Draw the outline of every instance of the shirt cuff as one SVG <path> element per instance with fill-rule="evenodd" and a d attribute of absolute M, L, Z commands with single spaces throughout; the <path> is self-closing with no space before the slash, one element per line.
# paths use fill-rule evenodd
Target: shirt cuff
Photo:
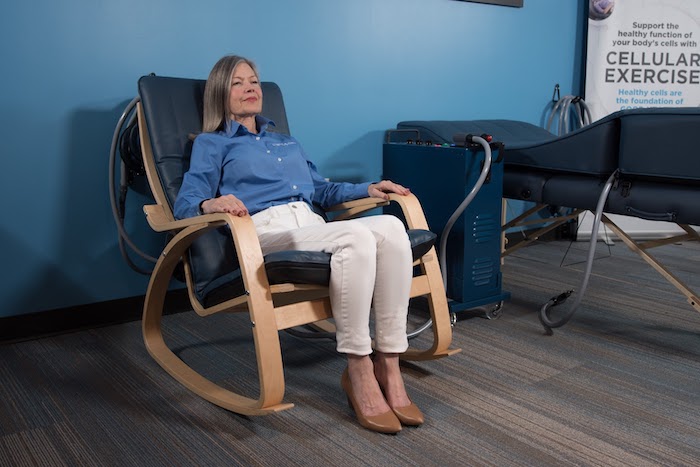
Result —
<path fill-rule="evenodd" d="M 357 199 L 369 197 L 368 189 L 371 184 L 377 182 L 364 182 L 356 185 L 357 193 Z"/>

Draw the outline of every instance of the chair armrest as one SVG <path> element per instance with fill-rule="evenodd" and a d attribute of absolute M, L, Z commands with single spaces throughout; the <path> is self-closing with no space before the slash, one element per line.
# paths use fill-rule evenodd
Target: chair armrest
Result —
<path fill-rule="evenodd" d="M 333 220 L 344 220 L 355 217 L 357 215 L 375 208 L 386 206 L 391 202 L 396 202 L 400 207 L 409 229 L 422 229 L 429 230 L 427 222 L 421 205 L 418 199 L 414 194 L 402 195 L 389 193 L 389 201 L 378 198 L 367 197 L 339 204 L 331 207 L 326 210 L 329 212 L 346 211 L 338 215 Z"/>
<path fill-rule="evenodd" d="M 215 213 L 197 216 L 180 220 L 172 220 L 172 216 L 160 205 L 145 205 L 144 209 L 149 223 L 156 232 L 171 232 L 173 236 L 161 254 L 161 261 L 166 261 L 172 265 L 179 259 L 196 239 L 210 230 L 228 225 L 230 232 L 231 240 L 234 244 L 241 272 L 248 287 L 253 283 L 268 289 L 267 278 L 264 273 L 264 259 L 254 223 L 250 215 L 240 217 L 227 213 Z M 191 278 L 187 277 L 191 301 L 196 312 L 202 316 L 216 311 L 204 309 L 192 293 Z M 186 275 L 190 273 L 186 270 Z"/>
<path fill-rule="evenodd" d="M 355 217 L 360 214 L 375 208 L 385 206 L 389 204 L 387 201 L 380 198 L 366 197 L 338 204 L 325 209 L 326 212 L 335 212 L 346 211 L 335 216 L 334 220 L 344 220 Z"/>
<path fill-rule="evenodd" d="M 388 205 L 387 201 L 380 198 L 368 197 L 358 199 L 349 201 L 342 203 L 330 207 L 325 210 L 330 212 L 337 211 L 359 207 L 369 207 L 370 209 L 376 207 Z"/>
<path fill-rule="evenodd" d="M 150 225 L 156 232 L 171 232 L 175 235 L 170 241 L 163 254 L 167 253 L 174 245 L 179 244 L 176 248 L 178 257 L 188 248 L 195 239 L 210 230 L 229 225 L 231 237 L 236 249 L 240 265 L 245 274 L 254 275 L 254 271 L 260 268 L 264 261 L 255 226 L 250 215 L 240 217 L 227 213 L 215 213 L 197 216 L 180 220 L 175 220 L 159 205 L 144 205 L 144 211 Z M 244 264 L 247 260 L 248 264 Z"/>
<path fill-rule="evenodd" d="M 417 197 L 413 194 L 405 195 L 400 195 L 392 193 L 389 196 L 391 202 L 397 203 L 400 207 L 405 218 L 408 229 L 419 229 L 430 230 L 421 204 Z"/>
<path fill-rule="evenodd" d="M 219 227 L 230 222 L 230 218 L 235 217 L 225 213 L 216 213 L 192 217 L 180 220 L 172 220 L 161 205 L 145 205 L 143 209 L 149 224 L 153 230 L 157 232 L 178 231 L 191 226 L 201 224 L 202 226 Z"/>

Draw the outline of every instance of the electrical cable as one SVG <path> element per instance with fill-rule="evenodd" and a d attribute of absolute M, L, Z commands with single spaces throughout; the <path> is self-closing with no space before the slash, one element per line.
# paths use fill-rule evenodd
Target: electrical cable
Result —
<path fill-rule="evenodd" d="M 608 179 L 600 196 L 596 209 L 584 276 L 574 303 L 569 311 L 557 321 L 553 321 L 548 314 L 548 309 L 561 305 L 574 293 L 572 289 L 553 297 L 541 307 L 539 314 L 540 321 L 544 328 L 547 335 L 553 335 L 552 329 L 566 324 L 574 314 L 580 303 L 587 287 L 592 268 L 592 264 L 597 240 L 597 234 L 602 216 L 603 209 L 617 172 L 615 172 Z M 548 119 L 547 130 L 552 132 L 551 127 L 555 117 L 558 113 L 558 123 L 557 134 L 561 136 L 569 132 L 571 126 L 569 119 L 572 106 L 577 118 L 575 129 L 581 128 L 591 123 L 591 115 L 590 110 L 584 100 L 579 96 L 567 95 L 557 100 Z M 555 88 L 555 96 L 557 92 L 558 84 Z"/>
<path fill-rule="evenodd" d="M 558 115 L 558 122 L 557 135 L 561 136 L 569 132 L 571 124 L 569 119 L 572 111 L 576 113 L 577 118 L 576 125 L 574 129 L 581 128 L 591 123 L 591 117 L 590 110 L 584 100 L 581 96 L 565 95 L 556 101 L 548 118 L 546 129 L 551 132 L 554 120 Z"/>
<path fill-rule="evenodd" d="M 565 302 L 574 291 L 570 290 L 552 298 L 542 306 L 539 312 L 539 319 L 544 328 L 547 335 L 553 335 L 553 328 L 561 327 L 569 321 L 576 311 L 581 302 L 587 288 L 589 279 L 592 269 L 592 265 L 596 249 L 597 240 L 599 227 L 603 213 L 603 210 L 614 181 L 618 175 L 618 171 L 615 171 L 607 180 L 602 191 L 597 204 L 590 240 L 586 266 L 579 290 L 574 303 L 569 311 L 565 313 L 563 317 L 555 321 L 550 318 L 548 314 L 549 309 L 560 305 Z"/>
<path fill-rule="evenodd" d="M 484 163 L 479 177 L 469 193 L 455 210 L 448 220 L 440 236 L 439 253 L 439 260 L 444 286 L 447 290 L 447 241 L 449 234 L 455 223 L 472 201 L 479 191 L 484 183 L 490 171 L 492 163 L 492 153 L 491 148 L 487 140 L 479 136 L 467 135 L 465 144 L 471 141 L 479 144 L 483 147 L 485 154 Z M 428 319 L 424 324 L 408 334 L 409 339 L 415 337 L 431 327 L 433 323 L 432 319 Z"/>
<path fill-rule="evenodd" d="M 150 275 L 152 271 L 147 271 L 134 263 L 129 256 L 126 248 L 126 244 L 136 253 L 141 257 L 149 262 L 156 263 L 157 259 L 143 252 L 132 240 L 124 228 L 124 212 L 129 180 L 126 174 L 128 171 L 126 166 L 122 160 L 121 167 L 120 185 L 119 196 L 119 204 L 117 201 L 117 192 L 115 184 L 115 171 L 117 147 L 124 124 L 129 116 L 132 115 L 127 126 L 133 123 L 136 117 L 132 113 L 137 104 L 141 99 L 137 96 L 129 102 L 119 119 L 114 132 L 110 149 L 109 162 L 109 181 L 110 201 L 113 215 L 118 231 L 119 248 L 122 255 L 130 267 L 141 274 Z"/>

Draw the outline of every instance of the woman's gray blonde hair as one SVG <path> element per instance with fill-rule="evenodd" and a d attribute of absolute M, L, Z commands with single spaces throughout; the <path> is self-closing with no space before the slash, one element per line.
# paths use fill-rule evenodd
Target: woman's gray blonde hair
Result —
<path fill-rule="evenodd" d="M 231 88 L 231 81 L 234 70 L 239 64 L 244 63 L 248 64 L 253 70 L 256 76 L 259 77 L 258 71 L 256 65 L 250 60 L 240 56 L 234 55 L 228 55 L 223 57 L 215 64 L 210 73 L 205 86 L 203 106 L 203 124 L 202 131 L 206 133 L 210 132 L 214 132 L 225 129 L 227 123 L 229 119 L 229 96 Z"/>

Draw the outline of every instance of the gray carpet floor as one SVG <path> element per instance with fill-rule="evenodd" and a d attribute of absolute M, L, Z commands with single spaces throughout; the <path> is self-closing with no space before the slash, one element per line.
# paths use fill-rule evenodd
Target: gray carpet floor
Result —
<path fill-rule="evenodd" d="M 464 313 L 454 327 L 454 346 L 464 349 L 457 355 L 437 361 L 404 364 L 405 377 L 410 396 L 428 417 L 425 425 L 392 436 L 373 433 L 358 426 L 338 382 L 345 363 L 330 341 L 303 340 L 281 333 L 287 383 L 286 400 L 296 407 L 276 415 L 249 418 L 230 413 L 200 399 L 173 381 L 147 354 L 136 322 L 0 346 L 0 465 L 168 466 L 173 465 L 409 465 L 432 466 L 461 465 L 602 465 L 606 466 L 699 465 L 700 452 L 700 316 L 669 283 L 621 243 L 609 248 L 600 242 L 588 291 L 572 322 L 545 337 L 535 313 L 549 297 L 579 285 L 587 245 L 556 241 L 534 244 L 505 259 L 503 287 L 512 294 L 499 319 L 490 320 Z M 241 314 L 200 318 L 191 312 L 165 316 L 166 339 L 182 358 L 222 384 L 252 392 L 256 378 L 250 335 Z M 700 246 L 686 243 L 653 250 L 683 280 L 700 291 Z M 427 345 L 428 335 L 420 335 L 412 345 Z"/>

